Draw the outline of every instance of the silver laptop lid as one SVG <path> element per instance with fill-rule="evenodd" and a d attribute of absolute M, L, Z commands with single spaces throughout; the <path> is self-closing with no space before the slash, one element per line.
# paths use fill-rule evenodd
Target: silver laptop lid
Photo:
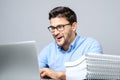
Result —
<path fill-rule="evenodd" d="M 7 44 L 1 44 L 0 47 L 0 80 L 40 80 L 39 70 L 38 66 L 37 57 L 36 43 L 35 41 L 27 41 L 23 42 L 19 42 Z"/>

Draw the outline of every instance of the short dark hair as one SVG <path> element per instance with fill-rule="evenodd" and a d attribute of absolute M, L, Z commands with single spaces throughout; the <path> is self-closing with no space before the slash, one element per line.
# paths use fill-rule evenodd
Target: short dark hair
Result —
<path fill-rule="evenodd" d="M 60 17 L 65 17 L 69 22 L 71 25 L 73 22 L 77 22 L 77 17 L 74 11 L 71 9 L 67 7 L 66 7 L 61 6 L 57 7 L 53 9 L 49 12 L 49 21 L 51 18 Z"/>

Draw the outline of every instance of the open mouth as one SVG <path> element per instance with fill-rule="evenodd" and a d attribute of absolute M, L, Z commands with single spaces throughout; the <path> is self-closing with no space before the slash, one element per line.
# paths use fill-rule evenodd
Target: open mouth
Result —
<path fill-rule="evenodd" d="M 63 36 L 59 37 L 56 39 L 61 39 L 62 37 Z"/>
<path fill-rule="evenodd" d="M 59 43 L 63 37 L 61 36 L 62 37 L 57 37 L 56 39 Z"/>

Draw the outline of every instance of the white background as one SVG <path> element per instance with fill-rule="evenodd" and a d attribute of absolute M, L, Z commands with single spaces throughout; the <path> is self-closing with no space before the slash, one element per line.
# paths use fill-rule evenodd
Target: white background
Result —
<path fill-rule="evenodd" d="M 120 31 L 120 0 L 0 0 L 0 43 L 16 42 L 21 41 L 36 40 L 37 42 L 38 51 L 41 51 L 46 45 L 50 43 L 53 39 L 50 32 L 49 32 L 47 28 L 49 25 L 48 14 L 50 10 L 57 6 L 67 6 L 74 10 L 76 12 L 78 19 L 78 27 L 77 32 L 79 35 L 92 37 L 98 40 L 102 45 L 103 49 L 103 53 L 108 54 L 115 54 L 119 55 L 120 53 L 120 35 L 119 37 Z"/>

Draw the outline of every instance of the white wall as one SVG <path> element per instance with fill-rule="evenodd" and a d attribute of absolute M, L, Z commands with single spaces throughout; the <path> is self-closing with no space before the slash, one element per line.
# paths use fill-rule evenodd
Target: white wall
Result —
<path fill-rule="evenodd" d="M 103 52 L 107 54 L 116 54 L 120 55 L 120 35 L 119 37 L 120 31 L 119 33 L 120 25 L 120 0 L 60 0 L 62 1 L 54 0 L 9 0 L 0 0 L 0 43 L 13 42 L 31 40 L 35 40 L 37 41 L 37 45 L 39 49 L 39 51 L 53 40 L 53 39 L 50 33 L 47 29 L 48 25 L 49 27 L 48 13 L 51 9 L 57 6 L 67 6 L 74 10 L 76 13 L 78 17 L 78 29 L 77 31 L 79 35 L 88 36 L 96 38 L 97 40 L 101 42 L 103 48 Z"/>

